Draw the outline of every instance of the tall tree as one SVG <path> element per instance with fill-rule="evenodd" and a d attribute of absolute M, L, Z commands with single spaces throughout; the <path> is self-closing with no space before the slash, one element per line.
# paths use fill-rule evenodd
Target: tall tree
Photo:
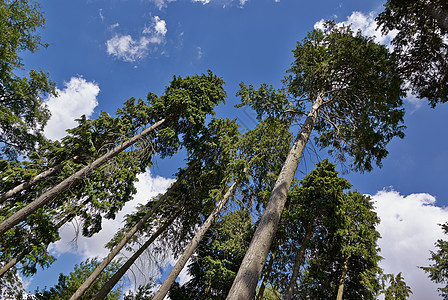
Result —
<path fill-rule="evenodd" d="M 392 299 L 401 300 L 405 300 L 409 298 L 409 297 L 412 293 L 411 289 L 406 283 L 400 272 L 395 277 L 393 274 L 389 274 L 385 275 L 386 279 L 388 280 L 390 284 L 388 288 L 384 291 L 385 296 L 385 300 L 394 300 Z"/>
<path fill-rule="evenodd" d="M 179 135 L 183 135 L 184 142 L 188 143 L 202 127 L 208 114 L 212 113 L 214 106 L 225 99 L 226 94 L 223 88 L 223 81 L 210 72 L 206 75 L 187 77 L 183 79 L 179 77 L 174 77 L 163 96 L 159 98 L 153 94 L 148 94 L 148 100 L 150 107 L 147 120 L 152 121 L 152 125 L 134 136 L 126 140 L 94 161 L 55 186 L 5 220 L 0 225 L 0 235 L 25 219 L 36 210 L 51 202 L 60 194 L 66 190 L 73 184 L 79 181 L 92 171 L 97 169 L 135 143 L 148 135 L 160 126 L 171 126 L 159 128 L 157 146 L 164 145 L 164 148 L 159 147 L 158 152 L 164 155 L 173 151 L 172 147 L 177 147 Z"/>
<path fill-rule="evenodd" d="M 320 134 L 315 140 L 320 147 L 331 147 L 337 151 L 336 155 L 342 159 L 347 155 L 352 157 L 354 170 L 371 170 L 373 161 L 380 165 L 382 160 L 387 154 L 386 145 L 395 136 L 403 137 L 403 127 L 399 125 L 403 119 L 401 80 L 396 71 L 396 66 L 387 49 L 364 37 L 359 33 L 354 35 L 349 28 L 337 28 L 330 22 L 323 31 L 314 29 L 294 51 L 295 61 L 290 71 L 291 75 L 286 81 L 289 91 L 298 100 L 291 106 L 301 112 L 305 102 L 311 103 L 311 108 L 304 123 L 293 144 L 273 190 L 266 208 L 227 299 L 251 299 L 254 295 L 256 287 L 282 212 L 300 158 L 313 129 Z M 247 104 L 258 105 L 248 99 Z"/>
<path fill-rule="evenodd" d="M 212 226 L 204 239 L 200 242 L 196 253 L 188 267 L 188 272 L 192 277 L 190 281 L 181 286 L 177 283 L 170 289 L 169 296 L 171 300 L 192 299 L 225 299 L 248 245 L 252 231 L 251 217 L 247 210 L 236 210 L 225 215 Z"/>
<path fill-rule="evenodd" d="M 166 89 L 164 94 L 159 98 L 152 94 L 148 95 L 148 99 L 152 105 L 151 116 L 156 120 L 163 118 L 166 122 L 165 127 L 159 130 L 155 143 L 157 151 L 163 156 L 171 152 L 178 147 L 180 138 L 179 135 L 182 135 L 182 143 L 187 149 L 191 145 L 196 145 L 197 136 L 204 127 L 207 115 L 213 114 L 213 107 L 225 99 L 226 93 L 223 88 L 224 82 L 209 71 L 208 75 L 194 76 L 183 79 L 179 77 L 174 77 L 171 83 Z M 122 238 L 119 243 L 115 246 L 104 260 L 71 297 L 72 300 L 79 299 L 87 289 L 93 281 L 113 259 L 127 243 L 131 239 L 133 235 L 143 227 L 148 219 L 152 216 L 163 203 L 173 190 L 175 190 L 182 181 L 187 172 L 184 172 L 184 175 L 180 175 L 176 182 L 147 212 Z M 200 160 L 196 160 L 190 165 L 188 170 L 192 169 Z M 169 145 L 169 147 L 161 148 L 165 145 Z"/>
<path fill-rule="evenodd" d="M 434 282 L 445 286 L 438 288 L 440 294 L 444 299 L 448 299 L 448 241 L 442 240 L 444 239 L 439 239 L 435 244 L 437 248 L 436 252 L 430 250 L 431 256 L 430 260 L 434 263 L 427 267 L 419 267 L 428 273 L 428 277 Z M 441 225 L 442 229 L 445 234 L 448 234 L 448 223 L 446 223 Z"/>
<path fill-rule="evenodd" d="M 448 7 L 448 3 L 443 0 L 388 0 L 385 5 L 385 9 L 376 19 L 384 34 L 396 29 L 397 33 L 392 42 L 396 56 L 399 62 L 399 69 L 403 77 L 408 81 L 410 90 L 420 98 L 427 98 L 433 108 L 439 103 L 443 103 L 448 101 Z"/>
<path fill-rule="evenodd" d="M 375 228 L 379 221 L 370 198 L 362 195 L 355 191 L 343 195 L 334 213 L 333 222 L 327 228 L 327 233 L 322 244 L 307 260 L 307 267 L 299 288 L 299 295 L 315 299 L 327 298 L 340 299 L 374 299 L 381 289 L 379 279 L 382 270 L 377 266 L 380 259 L 377 243 L 379 235 Z"/>
<path fill-rule="evenodd" d="M 48 74 L 41 70 L 30 70 L 28 76 L 22 77 L 16 74 L 24 68 L 24 63 L 21 55 L 23 51 L 37 52 L 40 47 L 47 47 L 47 44 L 43 44 L 37 31 L 44 26 L 45 20 L 42 13 L 41 8 L 37 2 L 30 0 L 0 0 L 0 7 L 0 139 L 0 158 L 6 158 L 14 161 L 19 155 L 32 153 L 38 144 L 44 141 L 42 134 L 43 128 L 50 116 L 49 112 L 43 102 L 43 97 L 47 94 L 55 94 L 54 83 L 49 80 Z"/>

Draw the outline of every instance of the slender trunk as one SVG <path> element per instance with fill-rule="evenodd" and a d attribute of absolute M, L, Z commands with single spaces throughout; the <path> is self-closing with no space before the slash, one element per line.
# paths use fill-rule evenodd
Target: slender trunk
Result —
<path fill-rule="evenodd" d="M 85 281 L 72 296 L 70 299 L 71 300 L 79 299 L 90 286 L 99 275 L 114 258 L 132 237 L 135 233 L 143 227 L 146 222 L 152 215 L 163 203 L 172 192 L 173 192 L 188 173 L 199 161 L 197 159 L 177 180 L 159 200 L 155 204 L 142 218 L 135 226 L 130 229 L 122 239 L 110 252 Z"/>
<path fill-rule="evenodd" d="M 344 287 L 345 279 L 348 269 L 348 258 L 346 258 L 344 262 L 343 268 L 341 276 L 339 283 L 338 289 L 337 296 L 336 300 L 342 300 L 343 292 Z"/>
<path fill-rule="evenodd" d="M 89 172 L 98 168 L 130 146 L 153 131 L 159 126 L 165 122 L 164 118 L 143 131 L 107 153 L 90 164 L 69 177 L 57 185 L 11 216 L 5 220 L 0 225 L 0 236 L 17 224 L 26 219 L 31 214 L 53 200 L 72 185 L 77 182 L 89 173 Z"/>
<path fill-rule="evenodd" d="M 104 299 L 107 295 L 114 287 L 122 277 L 134 263 L 137 259 L 152 243 L 162 233 L 168 228 L 179 215 L 180 211 L 176 213 L 161 226 L 157 230 L 157 231 L 152 234 L 148 241 L 145 242 L 139 249 L 139 250 L 134 253 L 127 261 L 109 280 L 94 297 L 93 300 L 97 300 Z"/>
<path fill-rule="evenodd" d="M 284 300 L 290 300 L 292 299 L 294 290 L 298 276 L 300 268 L 303 262 L 309 239 L 310 239 L 312 234 L 313 224 L 311 221 L 307 226 L 305 236 L 297 254 L 296 260 L 294 266 L 293 271 L 287 291 L 286 296 L 285 294 Z"/>
<path fill-rule="evenodd" d="M 252 299 L 265 262 L 274 236 L 277 229 L 278 223 L 296 170 L 303 151 L 309 138 L 318 115 L 318 111 L 323 102 L 322 96 L 318 96 L 313 105 L 287 157 L 274 187 L 268 204 L 261 218 L 250 245 L 237 274 L 227 298 L 229 300 L 243 300 Z"/>
<path fill-rule="evenodd" d="M 6 264 L 0 269 L 0 278 L 2 278 L 5 273 L 19 262 L 27 255 L 31 252 L 32 248 L 28 246 L 27 250 L 24 251 L 10 261 Z M 68 215 L 55 226 L 59 229 L 60 228 L 71 219 L 75 215 L 72 214 Z"/>
<path fill-rule="evenodd" d="M 276 254 L 278 250 L 278 246 L 276 245 L 271 255 L 271 258 L 266 269 L 266 271 L 261 285 L 256 300 L 262 300 L 267 284 L 268 279 L 272 269 Z"/>
<path fill-rule="evenodd" d="M 234 193 L 237 186 L 237 182 L 234 182 L 223 197 L 218 203 L 212 212 L 196 234 L 191 241 L 163 283 L 153 298 L 153 300 L 163 300 L 168 292 L 171 286 L 181 271 L 203 237 L 214 221 L 216 217 L 220 212 L 229 199 Z"/>
<path fill-rule="evenodd" d="M 20 184 L 6 192 L 0 194 L 0 204 L 4 202 L 7 199 L 30 187 L 36 183 L 58 172 L 63 168 L 64 164 L 65 163 L 61 163 L 35 176 L 35 177 L 28 181 Z"/>
<path fill-rule="evenodd" d="M 427 3 L 426 9 L 427 13 L 437 21 L 437 23 L 440 27 L 446 31 L 448 31 L 448 10 L 441 7 L 433 4 L 429 1 L 427 1 L 426 5 Z"/>

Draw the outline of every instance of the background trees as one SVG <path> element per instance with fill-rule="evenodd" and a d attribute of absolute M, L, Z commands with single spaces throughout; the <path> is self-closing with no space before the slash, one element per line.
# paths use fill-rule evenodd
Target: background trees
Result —
<path fill-rule="evenodd" d="M 436 252 L 430 251 L 431 255 L 430 261 L 431 259 L 434 263 L 427 267 L 421 267 L 428 275 L 431 280 L 437 283 L 446 285 L 438 289 L 440 294 L 444 299 L 448 299 L 448 252 L 448 242 L 444 240 L 440 239 L 435 244 L 437 248 L 438 248 Z M 445 234 L 448 234 L 448 223 L 440 225 L 442 228 Z"/>
<path fill-rule="evenodd" d="M 19 1 L 1 0 L 0 5 L 0 99 L 0 158 L 17 159 L 19 154 L 28 154 L 34 151 L 39 143 L 43 142 L 42 130 L 50 116 L 49 112 L 43 103 L 42 97 L 50 93 L 55 94 L 54 83 L 49 80 L 48 74 L 41 70 L 30 70 L 28 76 L 19 76 L 21 70 L 25 68 L 21 56 L 23 51 L 37 52 L 40 47 L 47 47 L 41 41 L 37 30 L 44 26 L 45 21 L 39 5 L 34 1 L 19 0 Z"/>

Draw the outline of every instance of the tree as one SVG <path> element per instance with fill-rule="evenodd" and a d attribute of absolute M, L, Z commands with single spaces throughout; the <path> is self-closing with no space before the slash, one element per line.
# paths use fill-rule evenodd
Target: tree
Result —
<path fill-rule="evenodd" d="M 445 285 L 444 287 L 438 288 L 440 294 L 444 299 L 448 299 L 448 241 L 440 239 L 434 244 L 438 248 L 436 252 L 430 250 L 431 256 L 430 261 L 431 259 L 434 263 L 427 267 L 419 267 L 427 273 L 429 278 L 436 283 Z M 448 223 L 446 223 L 441 225 L 442 229 L 445 234 L 448 234 Z"/>
<path fill-rule="evenodd" d="M 313 30 L 294 51 L 295 61 L 289 71 L 291 75 L 285 81 L 290 93 L 297 101 L 288 106 L 287 111 L 295 110 L 302 113 L 305 102 L 311 103 L 311 108 L 304 123 L 293 144 L 287 157 L 245 257 L 227 299 L 251 299 L 254 295 L 257 284 L 273 238 L 296 170 L 301 156 L 313 129 L 320 134 L 316 139 L 317 145 L 321 147 L 332 147 L 336 152 L 336 156 L 342 160 L 348 155 L 353 161 L 352 166 L 355 170 L 370 171 L 374 160 L 378 166 L 387 154 L 386 145 L 395 136 L 403 137 L 403 126 L 400 125 L 403 119 L 401 80 L 396 70 L 396 66 L 387 49 L 358 34 L 354 35 L 348 28 L 337 28 L 330 22 L 324 31 Z M 253 101 L 248 96 L 244 101 L 260 112 L 263 101 Z"/>
<path fill-rule="evenodd" d="M 69 299 L 70 295 L 79 287 L 100 262 L 95 258 L 88 259 L 79 265 L 75 265 L 74 271 L 67 275 L 59 274 L 58 284 L 46 291 L 46 287 L 43 291 L 36 291 L 33 299 L 54 299 L 56 300 Z M 112 263 L 86 292 L 82 299 L 91 299 L 103 284 L 106 281 L 119 269 L 120 265 L 119 263 Z M 115 288 L 105 299 L 110 300 L 116 300 L 120 299 L 122 292 L 120 287 Z"/>
<path fill-rule="evenodd" d="M 333 222 L 327 225 L 327 232 L 320 246 L 307 260 L 307 267 L 299 288 L 299 295 L 313 299 L 331 298 L 336 299 L 374 299 L 379 292 L 381 287 L 379 280 L 381 273 L 378 263 L 380 259 L 377 241 L 380 235 L 374 227 L 379 223 L 379 219 L 373 209 L 373 205 L 369 197 L 360 194 L 355 191 L 343 195 L 335 208 Z"/>
<path fill-rule="evenodd" d="M 411 288 L 406 284 L 400 272 L 395 277 L 393 274 L 389 274 L 385 275 L 385 279 L 389 280 L 390 284 L 388 288 L 385 291 L 385 300 L 394 300 L 392 299 L 401 300 L 405 300 L 409 298 L 410 294 L 412 294 Z"/>
<path fill-rule="evenodd" d="M 334 220 L 337 209 L 340 205 L 344 190 L 351 187 L 347 180 L 338 177 L 338 172 L 334 169 L 337 167 L 326 159 L 317 164 L 315 169 L 303 178 L 290 192 L 287 207 L 283 213 L 281 223 L 287 240 L 282 243 L 285 250 L 280 252 L 279 258 L 284 261 L 291 261 L 292 257 L 293 272 L 289 278 L 289 283 L 285 291 L 285 295 L 284 299 L 292 299 L 299 274 L 300 269 L 305 260 L 305 253 L 307 249 L 325 246 L 320 242 L 325 239 L 326 234 L 333 225 Z M 293 250 L 287 251 L 288 247 L 284 247 L 288 242 Z M 282 264 L 279 268 L 279 270 L 287 268 Z M 278 278 L 282 276 L 275 276 Z"/>
<path fill-rule="evenodd" d="M 42 97 L 48 94 L 55 94 L 55 84 L 49 80 L 48 74 L 41 70 L 30 70 L 28 76 L 21 77 L 15 74 L 24 69 L 24 64 L 20 54 L 24 51 L 36 52 L 41 47 L 49 46 L 42 43 L 39 35 L 36 31 L 44 26 L 45 21 L 40 7 L 35 1 L 29 0 L 0 0 L 0 7 L 0 139 L 0 159 L 16 160 L 19 155 L 29 154 L 35 150 L 37 145 L 45 141 L 42 134 L 43 128 L 50 116 L 49 112 L 44 103 Z"/>
<path fill-rule="evenodd" d="M 51 202 L 60 194 L 94 170 L 100 167 L 132 145 L 163 125 L 170 127 L 159 128 L 157 146 L 163 145 L 168 148 L 158 148 L 159 153 L 165 155 L 172 152 L 177 146 L 178 135 L 182 134 L 185 144 L 194 137 L 205 121 L 205 117 L 212 112 L 214 106 L 225 99 L 226 94 L 222 87 L 223 81 L 210 72 L 206 75 L 196 76 L 184 78 L 174 77 L 164 95 L 160 98 L 150 93 L 147 98 L 151 108 L 148 114 L 148 121 L 153 121 L 152 125 L 141 132 L 119 144 L 114 148 L 52 188 L 5 220 L 0 225 L 0 235 L 25 219 L 33 212 Z"/>
<path fill-rule="evenodd" d="M 174 300 L 189 299 L 225 299 L 247 248 L 252 232 L 251 218 L 249 212 L 243 209 L 230 212 L 220 218 L 210 229 L 205 237 L 200 242 L 197 251 L 188 267 L 188 271 L 192 278 L 191 280 L 183 285 L 175 284 L 171 288 L 169 294 L 170 299 Z"/>
<path fill-rule="evenodd" d="M 420 98 L 427 98 L 433 108 L 439 103 L 448 102 L 448 46 L 447 42 L 448 34 L 448 4 L 442 0 L 388 0 L 385 5 L 385 9 L 376 19 L 384 34 L 394 30 L 398 31 L 392 42 L 396 56 L 399 62 L 399 70 L 408 83 L 410 90 Z"/>

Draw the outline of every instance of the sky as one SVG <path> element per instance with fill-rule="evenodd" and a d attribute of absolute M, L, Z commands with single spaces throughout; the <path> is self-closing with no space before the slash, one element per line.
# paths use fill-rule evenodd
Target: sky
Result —
<path fill-rule="evenodd" d="M 255 123 L 254 113 L 233 107 L 240 100 L 235 96 L 240 82 L 256 85 L 267 83 L 279 88 L 293 58 L 292 51 L 305 34 L 329 19 L 348 24 L 368 35 L 376 35 L 376 42 L 388 44 L 390 37 L 383 37 L 376 31 L 375 16 L 382 10 L 385 0 L 360 1 L 351 0 L 337 1 L 322 0 L 308 1 L 278 0 L 92 0 L 64 1 L 49 0 L 41 2 L 46 20 L 46 28 L 40 31 L 43 41 L 49 43 L 49 47 L 33 54 L 23 53 L 26 68 L 40 68 L 48 72 L 58 88 L 58 96 L 45 99 L 53 114 L 44 133 L 51 139 L 60 139 L 67 129 L 77 125 L 74 120 L 83 114 L 94 119 L 102 111 L 112 114 L 130 97 L 145 98 L 149 91 L 160 95 L 174 74 L 184 76 L 205 73 L 210 69 L 224 80 L 228 97 L 225 103 L 216 109 L 217 117 L 236 118 L 243 129 L 253 127 Z M 444 237 L 439 225 L 448 221 L 448 193 L 446 187 L 446 171 L 448 167 L 448 128 L 448 104 L 441 104 L 434 109 L 429 108 L 427 102 L 409 95 L 405 102 L 406 113 L 405 120 L 405 139 L 394 139 L 388 146 L 389 156 L 384 160 L 382 168 L 376 168 L 370 173 L 350 173 L 344 175 L 360 193 L 371 195 L 381 220 L 378 229 L 382 236 L 379 244 L 383 258 L 381 265 L 387 273 L 401 273 L 414 293 L 411 299 L 438 299 L 437 288 L 417 266 L 429 265 L 428 258 L 436 240 Z M 59 272 L 69 273 L 75 264 L 88 257 L 106 255 L 104 244 L 121 224 L 121 216 L 132 211 L 135 205 L 166 189 L 172 181 L 172 174 L 185 163 L 181 151 L 172 158 L 163 160 L 156 158 L 156 164 L 139 176 L 138 193 L 135 198 L 114 221 L 107 224 L 104 231 L 90 239 L 80 238 L 75 244 L 73 225 L 67 225 L 62 230 L 62 239 L 51 246 L 51 253 L 59 258 L 49 269 L 39 272 L 31 278 L 22 279 L 32 292 L 36 287 L 52 286 L 57 280 Z M 309 173 L 318 159 L 307 153 L 300 165 L 298 175 Z M 159 277 L 159 271 L 148 265 L 148 271 Z M 173 258 L 167 253 L 165 265 L 173 264 Z M 184 271 L 182 281 L 187 280 Z"/>

